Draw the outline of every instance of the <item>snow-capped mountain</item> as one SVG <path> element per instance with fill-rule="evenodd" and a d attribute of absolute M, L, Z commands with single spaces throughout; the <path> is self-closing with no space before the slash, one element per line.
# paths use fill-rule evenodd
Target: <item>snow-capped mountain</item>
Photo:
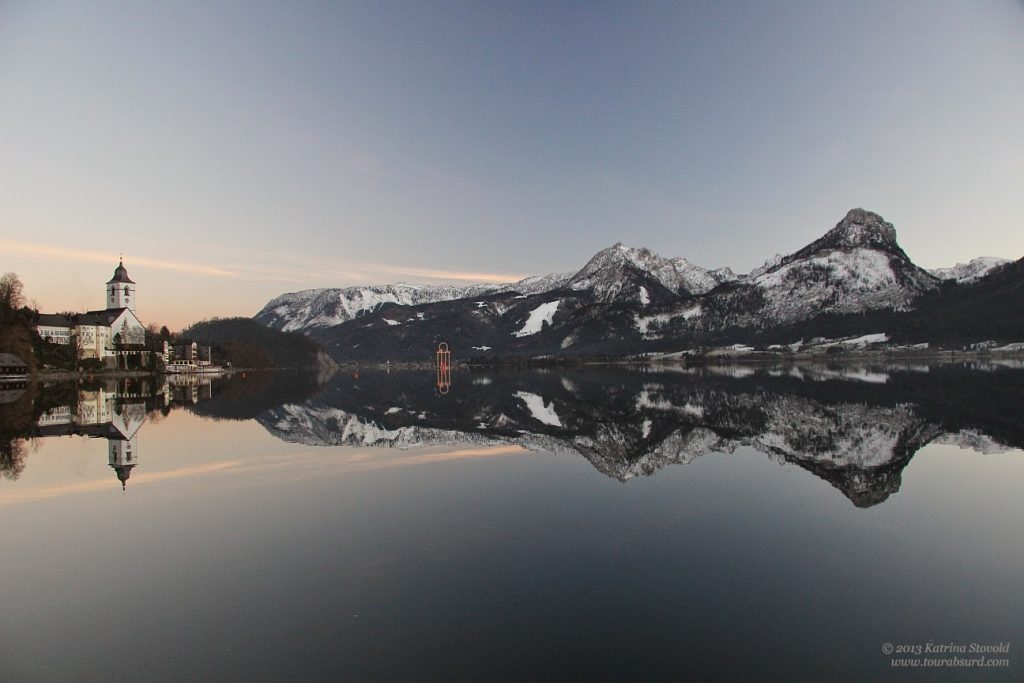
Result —
<path fill-rule="evenodd" d="M 827 313 L 845 314 L 875 309 L 906 310 L 917 297 L 938 287 L 938 279 L 915 265 L 898 245 L 895 228 L 876 213 L 854 208 L 836 226 L 822 237 L 791 255 L 776 258 L 750 274 L 735 281 L 735 288 L 722 292 L 701 309 L 711 318 L 709 326 L 783 324 Z M 699 326 L 701 315 L 694 315 L 687 319 Z"/>
<path fill-rule="evenodd" d="M 667 259 L 656 254 L 645 248 L 631 248 L 618 243 L 595 254 L 586 265 L 568 281 L 568 288 L 579 291 L 591 291 L 598 302 L 637 302 L 644 306 L 649 305 L 663 287 L 672 297 L 686 297 L 706 293 L 721 283 L 737 278 L 730 269 L 726 268 L 710 271 L 695 265 L 683 258 Z"/>
<path fill-rule="evenodd" d="M 1011 262 L 1010 260 L 996 257 L 978 257 L 967 263 L 958 263 L 954 267 L 933 269 L 928 272 L 941 280 L 953 280 L 959 283 L 973 282 L 987 275 L 994 269 Z"/>
<path fill-rule="evenodd" d="M 705 293 L 722 283 L 737 280 L 737 275 L 728 267 L 710 270 L 699 267 L 682 258 L 665 259 L 645 248 L 631 248 L 619 243 L 599 252 L 577 273 L 556 273 L 528 277 L 513 283 L 460 286 L 415 285 L 403 283 L 384 285 L 313 289 L 284 294 L 268 302 L 253 318 L 268 326 L 285 331 L 307 331 L 332 327 L 378 309 L 385 304 L 408 306 L 484 297 L 504 293 L 532 296 L 567 287 L 576 291 L 591 291 L 598 302 L 635 302 L 642 305 Z"/>
<path fill-rule="evenodd" d="M 557 273 L 541 276 L 533 276 L 510 284 L 480 284 L 468 286 L 446 286 L 416 285 L 401 283 L 385 285 L 314 289 L 284 294 L 268 302 L 254 318 L 267 326 L 285 331 L 304 331 L 331 327 L 353 319 L 362 314 L 374 311 L 388 303 L 409 306 L 483 296 L 503 292 L 516 292 L 523 295 L 532 295 L 560 287 L 569 279 L 571 273 Z"/>
<path fill-rule="evenodd" d="M 1000 339 L 1010 342 L 1024 339 L 1024 321 L 1018 320 L 1024 270 L 1015 263 L 982 271 L 992 259 L 962 269 L 961 282 L 949 283 L 915 265 L 898 243 L 895 228 L 876 213 L 854 208 L 828 232 L 792 254 L 776 256 L 744 276 L 725 268 L 707 270 L 680 258 L 667 259 L 646 249 L 616 244 L 597 253 L 577 273 L 532 277 L 516 283 L 450 287 L 388 286 L 309 291 L 281 296 L 268 304 L 256 319 L 284 330 L 303 330 L 317 338 L 336 360 L 421 360 L 429 347 L 444 339 L 455 349 L 456 357 L 511 357 L 620 356 L 737 344 L 789 344 L 813 337 L 869 338 L 887 342 L 899 336 L 903 342 L 940 341 L 926 336 L 953 298 L 960 316 L 955 329 L 943 326 L 941 334 L 958 342 Z M 927 321 L 917 312 L 929 310 Z"/>

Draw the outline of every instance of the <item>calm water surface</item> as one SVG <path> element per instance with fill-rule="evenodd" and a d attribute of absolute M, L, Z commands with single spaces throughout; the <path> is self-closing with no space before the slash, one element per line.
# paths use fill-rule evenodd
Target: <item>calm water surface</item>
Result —
<path fill-rule="evenodd" d="M 454 373 L 451 393 L 438 396 L 431 371 L 333 376 L 254 375 L 205 383 L 109 383 L 0 389 L 1 480 L 0 681 L 298 680 L 1022 680 L 1024 578 L 1024 371 L 1013 367 L 920 367 L 728 369 L 709 371 L 576 370 Z M 1009 667 L 895 669 L 884 645 L 1008 643 Z"/>

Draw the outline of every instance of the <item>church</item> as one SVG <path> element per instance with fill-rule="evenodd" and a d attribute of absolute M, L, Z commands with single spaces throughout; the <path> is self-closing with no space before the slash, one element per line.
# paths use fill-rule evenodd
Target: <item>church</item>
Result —
<path fill-rule="evenodd" d="M 99 359 L 111 367 L 128 367 L 130 358 L 134 355 L 142 357 L 145 351 L 145 328 L 135 314 L 136 284 L 128 275 L 122 259 L 104 289 L 106 308 L 78 314 L 39 314 L 35 329 L 44 340 L 62 344 L 76 344 L 79 359 Z"/>

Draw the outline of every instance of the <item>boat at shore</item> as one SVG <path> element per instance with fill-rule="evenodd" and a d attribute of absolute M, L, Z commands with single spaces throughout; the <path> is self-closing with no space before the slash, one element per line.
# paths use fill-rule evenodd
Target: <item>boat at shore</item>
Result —
<path fill-rule="evenodd" d="M 226 372 L 225 368 L 211 363 L 197 362 L 193 360 L 172 360 L 167 363 L 164 372 L 168 374 L 209 374 L 222 373 Z"/>

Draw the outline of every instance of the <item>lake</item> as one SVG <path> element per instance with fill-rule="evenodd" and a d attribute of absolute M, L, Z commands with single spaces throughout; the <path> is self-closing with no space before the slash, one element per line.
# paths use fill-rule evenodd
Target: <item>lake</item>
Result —
<path fill-rule="evenodd" d="M 0 675 L 2 681 L 507 680 L 1021 680 L 1024 586 L 1024 372 L 1019 363 L 682 368 L 455 369 L 448 393 L 438 392 L 433 371 L 342 371 L 331 377 L 279 372 L 210 380 L 122 380 L 0 388 L 0 491 L 3 603 Z"/>

